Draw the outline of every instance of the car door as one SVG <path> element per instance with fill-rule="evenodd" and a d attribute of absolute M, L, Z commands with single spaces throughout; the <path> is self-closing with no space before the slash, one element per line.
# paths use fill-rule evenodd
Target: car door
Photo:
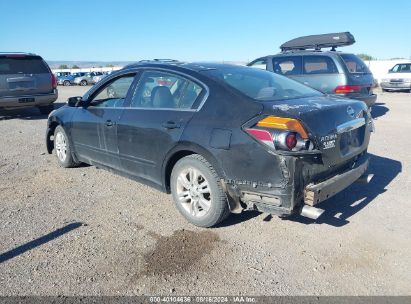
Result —
<path fill-rule="evenodd" d="M 94 163 L 104 165 L 116 169 L 120 169 L 120 162 L 118 156 L 117 131 L 117 124 L 125 105 L 127 95 L 134 80 L 136 74 L 128 74 L 110 80 L 101 86 L 85 103 L 84 107 L 78 107 L 72 118 L 71 131 L 71 136 L 76 154 L 82 159 L 89 163 Z"/>
<path fill-rule="evenodd" d="M 122 114 L 118 127 L 118 140 L 120 161 L 124 171 L 133 176 L 145 179 L 157 184 L 161 185 L 161 170 L 163 161 L 168 151 L 174 147 L 179 140 L 186 125 L 190 120 L 195 112 L 194 106 L 204 97 L 206 91 L 205 87 L 187 76 L 160 71 L 147 71 L 143 73 L 128 107 Z"/>

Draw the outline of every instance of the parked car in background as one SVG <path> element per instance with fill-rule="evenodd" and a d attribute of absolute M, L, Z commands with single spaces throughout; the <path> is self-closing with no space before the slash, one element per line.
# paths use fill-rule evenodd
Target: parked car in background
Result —
<path fill-rule="evenodd" d="M 71 75 L 71 72 L 57 72 L 54 74 L 58 77 L 62 77 L 66 76 Z"/>
<path fill-rule="evenodd" d="M 53 110 L 53 103 L 58 99 L 57 81 L 56 77 L 51 71 L 46 62 L 38 55 L 27 53 L 0 53 L 0 109 L 7 109 L 33 107 L 37 107 L 42 114 L 47 114 Z"/>
<path fill-rule="evenodd" d="M 93 84 L 93 77 L 95 76 L 99 76 L 103 74 L 102 72 L 88 72 L 81 76 L 77 77 L 73 80 L 73 84 L 84 86 Z"/>
<path fill-rule="evenodd" d="M 380 85 L 383 91 L 397 91 L 406 90 L 411 92 L 411 63 L 400 63 L 402 64 L 397 64 L 389 70 L 387 75 L 381 81 Z"/>
<path fill-rule="evenodd" d="M 58 78 L 58 84 L 60 85 L 69 86 L 74 84 L 74 80 L 75 78 L 84 76 L 87 73 L 83 72 L 76 72 L 69 75 L 65 76 L 63 76 Z"/>
<path fill-rule="evenodd" d="M 92 77 L 92 82 L 90 83 L 94 84 L 98 82 L 102 79 L 108 75 L 109 75 L 113 72 L 111 71 L 107 72 L 103 72 L 101 75 L 97 75 Z"/>
<path fill-rule="evenodd" d="M 340 52 L 335 51 L 336 47 L 353 44 L 355 42 L 354 38 L 349 32 L 344 33 L 338 33 L 300 37 L 284 43 L 281 47 L 282 52 L 279 54 L 262 57 L 250 62 L 247 66 L 265 69 L 278 74 L 286 76 L 313 88 L 327 94 L 331 94 L 364 101 L 369 108 L 375 103 L 377 96 L 373 93 L 374 83 L 374 79 L 372 74 L 366 65 L 360 58 L 353 54 Z M 322 51 L 323 48 L 331 48 L 331 51 Z"/>
<path fill-rule="evenodd" d="M 67 104 L 52 113 L 47 122 L 46 143 L 48 152 L 55 150 L 58 162 L 63 167 L 74 167 L 82 162 L 95 165 L 148 184 L 172 195 L 177 209 L 191 223 L 204 227 L 216 225 L 233 212 L 237 213 L 243 210 L 258 210 L 282 216 L 298 213 L 315 219 L 324 211 L 313 206 L 339 192 L 361 177 L 367 169 L 368 163 L 367 149 L 373 127 L 370 111 L 363 102 L 335 96 L 331 97 L 280 75 L 266 71 L 233 65 L 202 63 L 167 63 L 143 62 L 130 65 L 111 74 L 95 85 L 82 97 L 71 97 Z"/>

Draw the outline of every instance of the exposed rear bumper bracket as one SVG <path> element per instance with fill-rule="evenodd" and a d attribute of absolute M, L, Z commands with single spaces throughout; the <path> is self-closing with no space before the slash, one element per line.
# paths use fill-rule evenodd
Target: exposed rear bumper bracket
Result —
<path fill-rule="evenodd" d="M 353 168 L 345 172 L 335 176 L 327 180 L 317 184 L 311 184 L 307 185 L 304 191 L 304 203 L 310 206 L 313 206 L 333 196 L 339 192 L 346 188 L 353 183 L 362 176 L 368 167 L 369 160 L 367 158 Z"/>

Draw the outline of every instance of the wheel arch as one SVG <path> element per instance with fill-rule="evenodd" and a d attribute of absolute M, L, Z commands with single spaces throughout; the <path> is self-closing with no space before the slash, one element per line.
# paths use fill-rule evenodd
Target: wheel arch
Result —
<path fill-rule="evenodd" d="M 170 185 L 170 179 L 172 170 L 175 164 L 181 159 L 186 156 L 194 154 L 198 154 L 205 158 L 213 167 L 217 173 L 220 178 L 225 178 L 225 174 L 224 171 L 219 163 L 212 153 L 204 148 L 196 144 L 185 142 L 178 145 L 171 150 L 167 155 L 163 163 L 162 170 L 162 179 L 165 191 L 169 194 L 171 192 Z"/>
<path fill-rule="evenodd" d="M 68 138 L 68 140 L 72 149 L 71 153 L 75 161 L 79 161 L 78 160 L 77 156 L 74 150 L 74 146 L 70 136 L 69 136 L 66 128 L 64 123 L 59 118 L 54 116 L 50 122 L 49 121 L 46 136 L 46 141 L 47 151 L 50 155 L 54 149 L 54 140 L 51 140 L 51 136 L 54 136 L 55 129 L 59 126 L 61 126 L 64 130 Z"/>
<path fill-rule="evenodd" d="M 55 141 L 51 140 L 51 136 L 54 135 L 55 130 L 60 123 L 59 122 L 54 120 L 50 122 L 48 128 L 47 127 L 46 142 L 47 150 L 49 154 L 52 154 L 52 152 L 54 148 L 54 142 Z"/>

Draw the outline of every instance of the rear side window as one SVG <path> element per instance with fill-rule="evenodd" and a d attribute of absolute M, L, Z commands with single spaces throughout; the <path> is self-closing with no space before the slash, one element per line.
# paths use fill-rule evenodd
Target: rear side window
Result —
<path fill-rule="evenodd" d="M 35 74 L 50 73 L 48 66 L 47 66 L 40 56 L 0 56 L 0 74 L 4 75 L 5 74 Z"/>
<path fill-rule="evenodd" d="M 131 107 L 140 108 L 150 108 L 173 109 L 190 109 L 202 92 L 203 88 L 187 78 L 163 72 L 151 71 L 153 72 L 145 72 L 140 81 L 136 92 L 131 103 Z"/>
<path fill-rule="evenodd" d="M 304 56 L 304 74 L 327 74 L 338 73 L 338 71 L 334 62 L 330 57 L 324 56 Z"/>
<path fill-rule="evenodd" d="M 344 62 L 347 68 L 350 73 L 370 73 L 369 69 L 363 61 L 355 55 L 351 54 L 340 54 L 340 56 Z"/>
<path fill-rule="evenodd" d="M 273 58 L 273 70 L 275 73 L 287 76 L 290 75 L 297 75 L 302 74 L 302 68 L 301 70 L 302 62 L 302 57 L 300 56 L 292 56 L 288 57 L 283 57 Z"/>

